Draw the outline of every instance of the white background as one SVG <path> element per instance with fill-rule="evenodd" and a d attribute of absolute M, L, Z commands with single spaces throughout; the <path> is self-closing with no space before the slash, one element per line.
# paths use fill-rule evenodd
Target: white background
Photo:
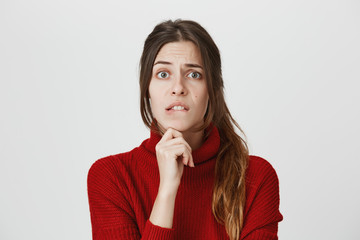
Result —
<path fill-rule="evenodd" d="M 91 239 L 91 230 L 86 185 L 87 172 L 92 163 L 101 157 L 130 150 L 140 144 L 150 134 L 143 124 L 139 113 L 138 64 L 144 41 L 155 25 L 163 20 L 180 18 L 196 20 L 208 30 L 221 50 L 227 102 L 233 114 L 247 135 L 252 154 L 262 156 L 274 166 L 280 180 L 280 209 L 285 219 L 279 224 L 279 239 L 306 240 L 360 239 L 359 217 L 360 213 L 359 147 L 360 99 L 359 95 L 360 65 L 360 2 L 355 0 L 257 1 L 173 1 L 102 1 L 66 0 L 40 1 L 12 0 L 0 2 L 0 195 L 0 239 L 7 240 L 38 239 Z"/>

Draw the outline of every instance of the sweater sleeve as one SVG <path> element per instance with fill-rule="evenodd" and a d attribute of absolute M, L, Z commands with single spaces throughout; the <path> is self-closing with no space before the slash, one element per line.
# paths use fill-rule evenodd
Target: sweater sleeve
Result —
<path fill-rule="evenodd" d="M 110 159 L 114 156 L 109 156 L 95 162 L 89 170 L 87 179 L 89 204 L 92 228 L 92 235 L 94 240 L 98 240 L 133 239 L 131 240 L 140 239 L 166 239 L 170 240 L 174 238 L 174 230 L 160 227 L 152 224 L 148 219 L 141 235 L 136 219 L 135 214 L 131 206 L 131 200 L 130 195 L 125 183 L 121 181 L 117 175 L 118 171 Z"/>
<path fill-rule="evenodd" d="M 283 217 L 279 210 L 279 205 L 280 201 L 279 194 L 279 183 L 277 175 L 273 167 L 266 160 L 262 159 L 260 160 L 261 165 L 254 174 L 258 178 L 251 184 L 252 188 L 248 196 L 251 200 L 246 204 L 249 204 L 247 214 L 246 212 L 244 227 L 241 233 L 240 240 L 277 240 L 278 222 L 282 221 Z"/>

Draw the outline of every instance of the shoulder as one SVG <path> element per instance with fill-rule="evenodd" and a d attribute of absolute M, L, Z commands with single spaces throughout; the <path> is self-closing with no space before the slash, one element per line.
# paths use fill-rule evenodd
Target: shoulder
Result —
<path fill-rule="evenodd" d="M 250 155 L 249 160 L 246 176 L 247 181 L 251 184 L 260 184 L 261 182 L 268 181 L 274 182 L 274 184 L 278 184 L 278 177 L 276 171 L 273 167 L 268 161 L 263 158 L 258 156 Z"/>
<path fill-rule="evenodd" d="M 249 156 L 249 161 L 248 170 L 251 172 L 257 172 L 267 174 L 276 174 L 276 172 L 272 165 L 271 166 L 270 162 L 263 158 L 258 156 L 252 155 Z"/>
<path fill-rule="evenodd" d="M 123 175 L 124 171 L 125 171 L 131 167 L 135 162 L 133 160 L 133 156 L 136 152 L 138 148 L 134 148 L 133 150 L 127 152 L 111 155 L 106 156 L 99 159 L 94 162 L 91 166 L 88 172 L 88 182 L 93 179 L 97 179 L 99 180 L 105 178 L 103 177 L 109 178 L 113 177 L 117 178 Z"/>

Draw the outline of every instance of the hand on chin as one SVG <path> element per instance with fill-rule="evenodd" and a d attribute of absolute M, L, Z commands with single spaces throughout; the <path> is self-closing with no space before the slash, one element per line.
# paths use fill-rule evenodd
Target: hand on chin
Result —
<path fill-rule="evenodd" d="M 171 128 L 182 133 L 183 133 L 189 130 L 189 129 L 185 128 L 187 127 L 183 125 L 185 124 L 179 123 L 162 123 L 158 122 L 158 125 L 161 131 L 161 132 L 165 133 L 169 128 Z"/>

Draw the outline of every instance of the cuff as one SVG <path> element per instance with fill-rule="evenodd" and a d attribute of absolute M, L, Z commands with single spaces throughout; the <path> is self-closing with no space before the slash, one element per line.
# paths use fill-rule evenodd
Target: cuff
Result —
<path fill-rule="evenodd" d="M 155 225 L 150 222 L 150 220 L 147 220 L 142 237 L 142 239 L 148 239 L 165 240 L 170 240 L 174 239 L 175 230 L 172 228 L 165 228 Z"/>

